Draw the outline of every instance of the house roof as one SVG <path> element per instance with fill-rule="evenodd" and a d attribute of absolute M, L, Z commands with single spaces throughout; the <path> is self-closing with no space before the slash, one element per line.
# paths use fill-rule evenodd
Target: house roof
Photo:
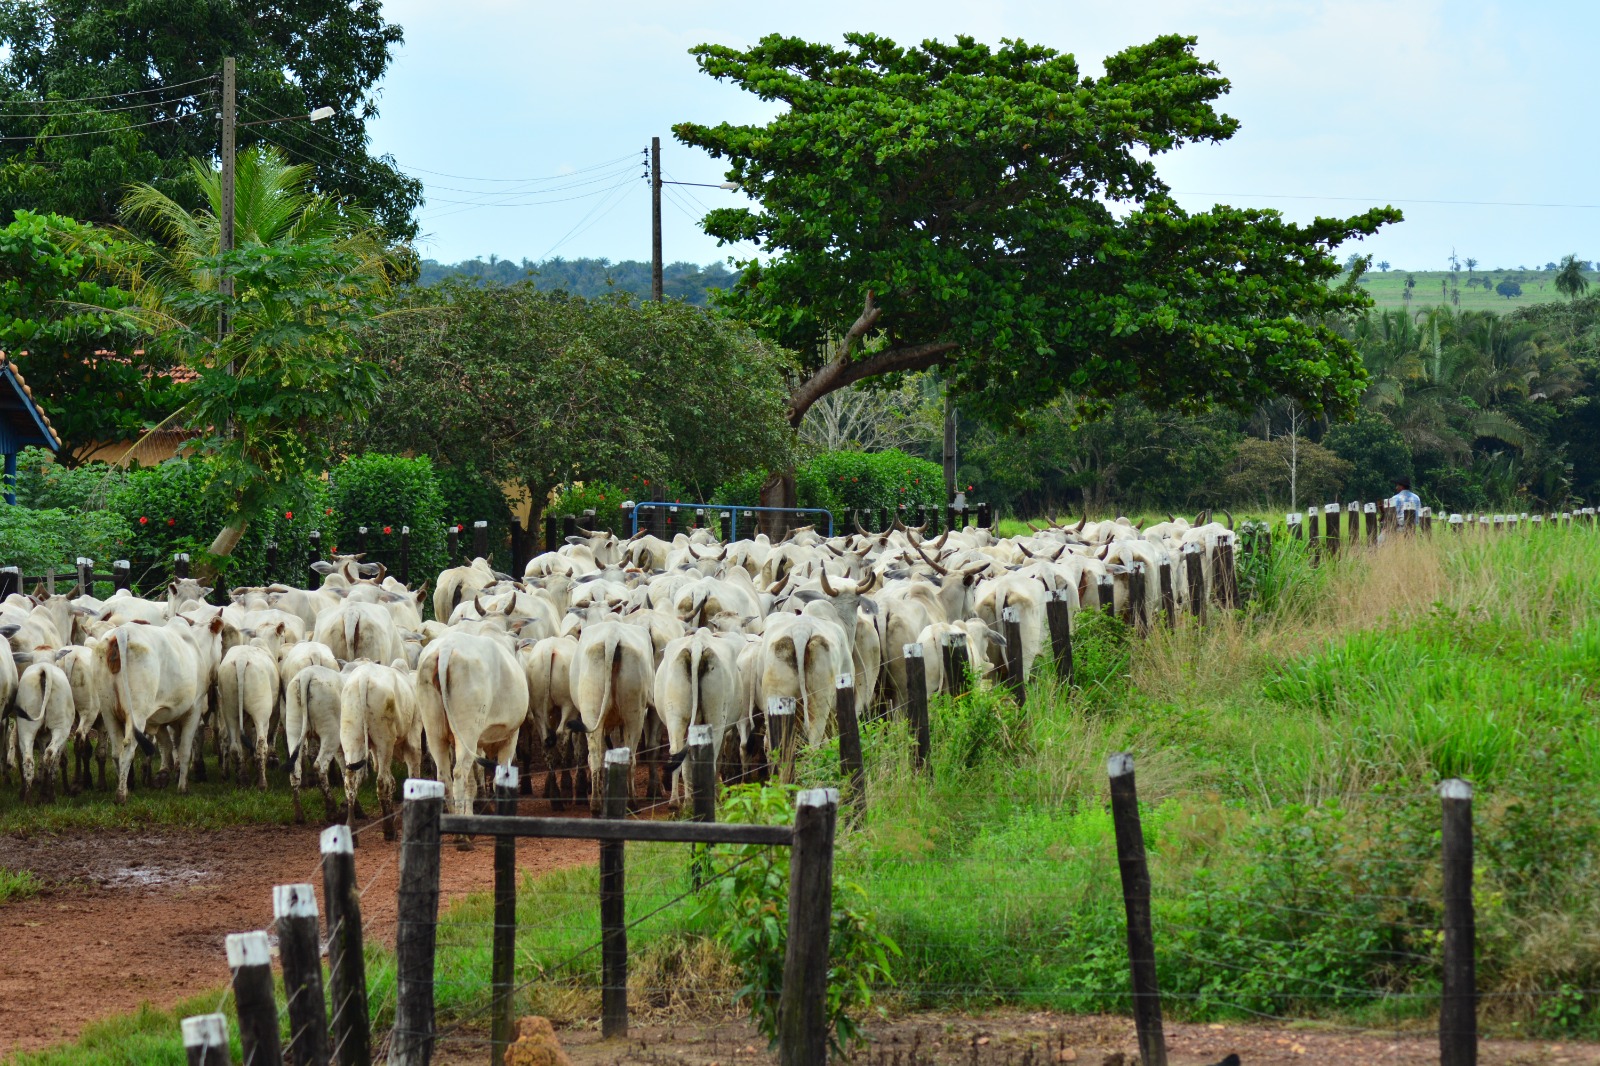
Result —
<path fill-rule="evenodd" d="M 42 446 L 54 451 L 61 449 L 61 440 L 43 409 L 33 398 L 31 389 L 17 367 L 4 353 L 0 353 L 0 453 L 10 454 L 29 446 Z"/>

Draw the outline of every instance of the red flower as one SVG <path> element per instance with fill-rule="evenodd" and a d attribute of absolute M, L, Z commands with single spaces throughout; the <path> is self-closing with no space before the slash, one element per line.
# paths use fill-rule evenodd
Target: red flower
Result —
<path fill-rule="evenodd" d="M 456 527 L 457 532 L 464 531 L 464 524 L 458 523 Z"/>
<path fill-rule="evenodd" d="M 139 524 L 144 525 L 148 523 L 148 518 L 142 515 L 139 519 Z"/>
<path fill-rule="evenodd" d="M 643 483 L 647 487 L 650 483 L 651 482 L 647 479 L 646 478 Z"/>
<path fill-rule="evenodd" d="M 391 533 L 391 526 L 383 526 L 383 532 L 386 536 Z"/>
<path fill-rule="evenodd" d="M 175 519 L 168 518 L 167 525 L 170 527 L 175 525 Z"/>
<path fill-rule="evenodd" d="M 285 520 L 292 520 L 293 516 L 292 511 L 285 511 Z"/>
<path fill-rule="evenodd" d="M 325 515 L 331 516 L 333 513 L 333 509 L 330 507 L 325 510 Z"/>

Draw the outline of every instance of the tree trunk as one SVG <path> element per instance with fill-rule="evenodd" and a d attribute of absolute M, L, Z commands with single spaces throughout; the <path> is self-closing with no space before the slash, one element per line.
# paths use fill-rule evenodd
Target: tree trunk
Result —
<path fill-rule="evenodd" d="M 216 557 L 227 557 L 231 555 L 238 545 L 247 526 L 247 520 L 240 518 L 223 527 L 216 536 L 208 550 L 209 555 Z"/>
<path fill-rule="evenodd" d="M 758 506 L 780 508 L 797 508 L 797 486 L 793 470 L 771 472 L 760 489 Z M 778 540 L 790 527 L 790 516 L 768 512 L 762 512 L 759 521 L 759 529 L 772 540 Z"/>

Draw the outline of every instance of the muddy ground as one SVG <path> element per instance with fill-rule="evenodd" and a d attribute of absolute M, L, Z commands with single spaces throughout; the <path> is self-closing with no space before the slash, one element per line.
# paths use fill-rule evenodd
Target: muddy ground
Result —
<path fill-rule="evenodd" d="M 220 832 L 163 827 L 144 831 L 0 838 L 0 867 L 31 870 L 50 886 L 39 897 L 0 906 L 0 1055 L 70 1040 L 94 1020 L 129 1012 L 146 1002 L 164 1007 L 229 982 L 223 943 L 228 933 L 267 928 L 272 922 L 271 888 L 279 883 L 310 882 L 321 892 L 319 825 L 300 827 L 240 826 Z M 375 827 L 360 832 L 356 854 L 357 873 L 364 887 L 363 918 L 370 936 L 380 940 L 393 935 L 398 851 Z M 482 844 L 468 853 L 444 847 L 441 886 L 444 901 L 492 887 L 492 847 Z M 534 873 L 597 860 L 597 845 L 588 841 L 527 841 L 518 845 L 518 867 Z M 524 814 L 547 813 L 544 802 L 524 801 Z"/>

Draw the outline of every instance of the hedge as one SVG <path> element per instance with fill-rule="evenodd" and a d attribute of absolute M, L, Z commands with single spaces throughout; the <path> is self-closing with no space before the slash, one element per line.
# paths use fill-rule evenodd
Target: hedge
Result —
<path fill-rule="evenodd" d="M 97 572 L 107 573 L 113 560 L 129 557 L 129 546 L 133 539 L 132 531 L 121 516 L 110 512 L 60 508 L 34 509 L 0 503 L 0 565 L 15 565 L 21 567 L 24 576 L 40 576 L 47 572 L 63 574 L 73 571 L 77 557 L 84 556 L 94 558 Z"/>
<path fill-rule="evenodd" d="M 943 473 L 939 465 L 892 449 L 881 452 L 838 451 L 822 453 L 795 469 L 798 506 L 825 508 L 834 514 L 836 532 L 849 531 L 850 511 L 918 505 L 941 506 L 943 502 Z M 715 502 L 750 506 L 759 505 L 759 489 L 767 475 L 756 472 L 730 481 L 719 488 Z"/>
<path fill-rule="evenodd" d="M 360 527 L 367 527 L 365 558 L 383 563 L 398 574 L 400 563 L 400 538 L 403 528 L 409 527 L 410 575 L 413 586 L 430 580 L 448 565 L 445 534 L 446 504 L 433 464 L 427 456 L 411 458 L 380 453 L 369 453 L 348 458 L 329 475 L 327 508 L 324 517 L 324 544 L 351 552 L 357 548 Z"/>

